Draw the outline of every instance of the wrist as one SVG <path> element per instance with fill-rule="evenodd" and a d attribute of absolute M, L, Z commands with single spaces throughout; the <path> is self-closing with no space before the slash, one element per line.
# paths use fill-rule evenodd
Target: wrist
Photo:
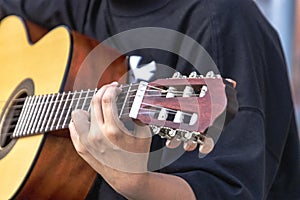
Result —
<path fill-rule="evenodd" d="M 120 172 L 122 173 L 115 182 L 115 186 L 114 188 L 117 192 L 126 197 L 129 199 L 135 199 L 135 197 L 140 196 L 139 193 L 140 192 L 144 191 L 142 190 L 148 187 L 148 182 L 150 174 L 149 172 L 141 173 L 132 173 Z"/>

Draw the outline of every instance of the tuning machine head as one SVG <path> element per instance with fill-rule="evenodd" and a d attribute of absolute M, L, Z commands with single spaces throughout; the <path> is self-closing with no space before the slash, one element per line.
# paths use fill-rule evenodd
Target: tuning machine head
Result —
<path fill-rule="evenodd" d="M 172 78 L 177 79 L 182 78 L 182 74 L 179 72 L 175 72 L 172 77 Z"/>
<path fill-rule="evenodd" d="M 154 134 L 158 134 L 161 138 L 169 139 L 169 140 L 173 139 L 176 135 L 176 130 L 172 129 L 173 128 L 163 127 L 159 127 L 152 125 L 150 126 Z"/>

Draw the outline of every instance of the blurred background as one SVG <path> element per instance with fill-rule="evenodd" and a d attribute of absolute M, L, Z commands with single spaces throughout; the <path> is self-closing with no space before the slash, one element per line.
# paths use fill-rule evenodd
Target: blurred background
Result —
<path fill-rule="evenodd" d="M 298 126 L 299 134 L 300 138 L 300 0 L 254 0 L 257 4 L 266 17 L 278 32 L 282 43 L 288 67 L 289 76 L 293 94 L 294 104 Z"/>

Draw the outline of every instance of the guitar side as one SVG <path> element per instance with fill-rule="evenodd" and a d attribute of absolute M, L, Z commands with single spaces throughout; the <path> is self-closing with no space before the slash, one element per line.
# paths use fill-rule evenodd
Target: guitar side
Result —
<path fill-rule="evenodd" d="M 58 27 L 43 35 L 46 31 L 40 31 L 33 25 L 25 24 L 21 18 L 14 16 L 10 16 L 1 21 L 0 28 L 0 104 L 1 120 L 2 126 L 7 113 L 7 109 L 12 103 L 11 98 L 16 88 L 21 88 L 19 92 L 14 93 L 17 95 L 27 90 L 35 90 L 26 92 L 35 95 L 55 93 L 61 91 L 69 91 L 73 89 L 75 79 L 81 64 L 87 55 L 98 43 L 94 40 L 89 39 L 74 32 L 70 32 L 69 29 L 63 26 Z M 54 134 L 50 133 L 27 137 L 17 139 L 7 146 L 0 149 L 0 199 L 84 199 L 88 193 L 96 176 L 96 174 L 77 154 L 68 135 L 68 130 L 62 130 Z M 112 77 L 116 78 L 122 76 L 126 71 L 126 65 L 125 58 L 121 57 L 111 68 L 115 70 L 119 74 L 113 73 L 106 77 Z M 109 80 L 99 82 L 98 86 L 100 86 Z M 82 83 L 80 87 L 85 88 L 86 83 Z M 28 83 L 32 83 L 35 87 L 27 86 Z M 93 72 L 87 70 L 87 75 Z M 35 43 L 31 44 L 33 40 Z"/>

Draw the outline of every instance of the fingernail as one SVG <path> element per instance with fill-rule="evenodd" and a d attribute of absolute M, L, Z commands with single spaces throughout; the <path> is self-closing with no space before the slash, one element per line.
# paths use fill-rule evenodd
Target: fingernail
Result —
<path fill-rule="evenodd" d="M 109 85 L 114 86 L 118 86 L 120 84 L 116 81 L 113 82 Z"/>

